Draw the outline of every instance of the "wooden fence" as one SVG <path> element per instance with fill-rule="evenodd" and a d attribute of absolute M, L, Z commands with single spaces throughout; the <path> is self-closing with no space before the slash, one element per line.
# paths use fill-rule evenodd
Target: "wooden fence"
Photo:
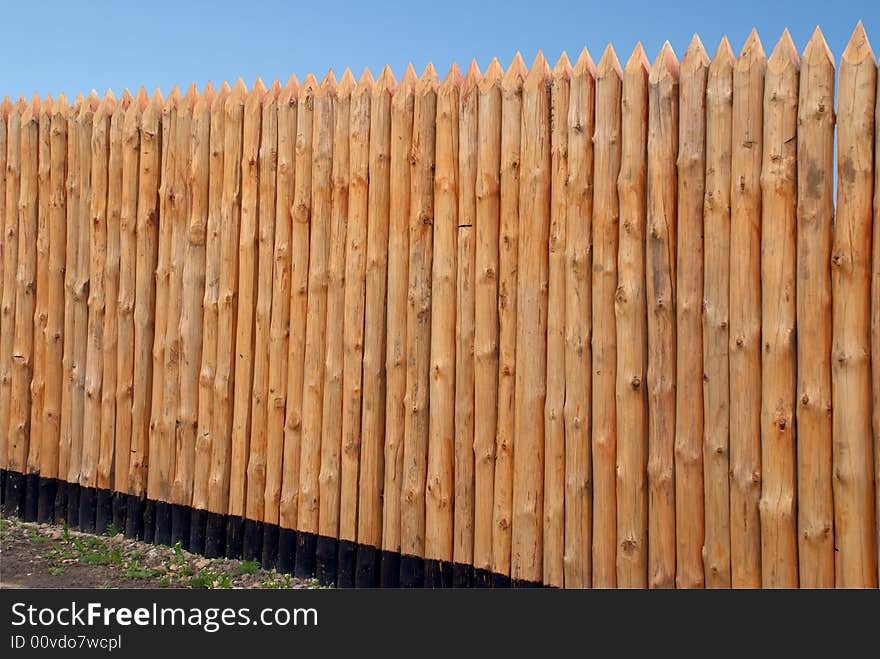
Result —
<path fill-rule="evenodd" d="M 0 337 L 0 453 L 5 513 L 102 532 L 112 525 L 130 535 L 215 555 L 242 556 L 343 586 L 543 584 L 570 587 L 877 587 L 880 438 L 880 125 L 876 61 L 860 23 L 840 61 L 835 115 L 835 62 L 818 28 L 800 58 L 786 31 L 768 59 L 754 31 L 737 59 L 724 39 L 711 61 L 696 36 L 680 62 L 667 42 L 651 66 L 639 45 L 622 69 L 610 44 L 596 67 L 585 49 L 573 67 L 564 54 L 552 70 L 541 54 L 528 70 L 518 55 L 508 68 L 452 68 L 442 83 L 430 64 L 419 79 L 410 66 L 398 83 L 391 71 L 289 82 L 146 94 L 4 101 L 0 125 L 2 302 Z"/>

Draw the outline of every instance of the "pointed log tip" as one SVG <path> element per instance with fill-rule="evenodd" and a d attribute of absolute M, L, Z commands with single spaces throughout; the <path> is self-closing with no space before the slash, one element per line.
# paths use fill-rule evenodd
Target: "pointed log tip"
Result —
<path fill-rule="evenodd" d="M 318 83 L 316 78 L 314 74 L 309 73 L 304 80 L 301 87 L 301 90 L 303 97 L 310 96 L 314 95 L 318 87 Z"/>
<path fill-rule="evenodd" d="M 552 76 L 552 72 L 542 52 L 538 50 L 538 53 L 533 61 L 532 66 L 525 78 L 522 85 L 524 89 L 534 90 L 539 88 L 547 82 Z"/>
<path fill-rule="evenodd" d="M 557 61 L 552 71 L 553 78 L 570 78 L 572 71 L 572 67 L 566 51 L 563 51 Z"/>
<path fill-rule="evenodd" d="M 681 70 L 689 72 L 708 67 L 710 62 L 708 55 L 702 42 L 698 35 L 694 34 L 693 38 L 690 43 L 681 61 Z"/>
<path fill-rule="evenodd" d="M 650 81 L 655 82 L 668 76 L 670 76 L 676 79 L 679 77 L 679 62 L 669 41 L 665 41 L 651 68 L 650 75 Z"/>
<path fill-rule="evenodd" d="M 461 71 L 456 62 L 453 62 L 442 82 L 440 88 L 440 93 L 447 93 L 452 90 L 460 88 L 462 84 L 463 78 Z"/>
<path fill-rule="evenodd" d="M 612 44 L 608 43 L 600 59 L 597 69 L 597 76 L 602 77 L 615 74 L 618 78 L 622 77 L 622 69 L 618 58 Z"/>
<path fill-rule="evenodd" d="M 437 74 L 433 64 L 429 62 L 424 71 L 416 86 L 416 94 L 422 94 L 428 92 L 436 92 L 439 86 L 439 82 Z"/>
<path fill-rule="evenodd" d="M 788 29 L 786 27 L 774 48 L 768 61 L 768 69 L 775 72 L 779 72 L 790 66 L 798 69 L 800 64 L 800 57 L 791 37 Z"/>
<path fill-rule="evenodd" d="M 732 65 L 735 60 L 735 56 L 732 49 L 729 41 L 726 35 L 723 36 L 713 57 L 711 65 L 720 66 L 727 66 Z"/>
<path fill-rule="evenodd" d="M 389 64 L 386 64 L 383 68 L 379 76 L 374 87 L 374 93 L 378 94 L 385 92 L 393 94 L 397 87 L 397 81 Z"/>
<path fill-rule="evenodd" d="M 292 74 L 284 86 L 280 91 L 278 97 L 279 103 L 283 104 L 292 102 L 298 96 L 299 88 L 299 82 L 295 74 Z"/>
<path fill-rule="evenodd" d="M 802 60 L 806 63 L 829 64 L 829 62 L 833 68 L 834 64 L 834 57 L 829 47 L 819 26 L 816 26 L 803 52 Z"/>
<path fill-rule="evenodd" d="M 871 63 L 875 64 L 875 57 L 863 25 L 862 21 L 859 20 L 841 57 L 841 61 L 851 65 L 857 65 L 870 58 Z"/>
<path fill-rule="evenodd" d="M 462 93 L 466 94 L 477 88 L 482 79 L 482 75 L 478 65 L 475 59 L 472 59 L 465 76 L 462 87 Z"/>
<path fill-rule="evenodd" d="M 504 75 L 503 69 L 497 57 L 494 57 L 488 66 L 482 79 L 479 84 L 479 88 L 481 92 L 485 92 L 491 89 L 493 86 L 500 85 L 502 79 Z"/>
<path fill-rule="evenodd" d="M 365 67 L 360 77 L 355 84 L 353 88 L 354 93 L 359 95 L 372 94 L 373 88 L 375 84 L 375 80 L 369 68 Z M 352 82 L 354 82 L 354 78 L 350 71 L 348 71 Z"/>
<path fill-rule="evenodd" d="M 134 98 L 128 88 L 124 88 L 123 92 L 120 98 L 120 103 L 124 105 L 126 108 L 130 105 Z"/>
<path fill-rule="evenodd" d="M 596 69 L 591 55 L 586 47 L 584 47 L 579 55 L 578 59 L 573 68 L 572 75 L 576 76 L 580 76 L 588 73 L 595 78 Z"/>
<path fill-rule="evenodd" d="M 517 52 L 502 79 L 502 87 L 508 89 L 512 89 L 522 84 L 522 82 L 528 74 L 528 70 L 520 52 Z"/>
<path fill-rule="evenodd" d="M 750 33 L 739 55 L 737 63 L 740 67 L 747 68 L 751 62 L 766 60 L 766 55 L 761 41 L 756 28 L 753 28 Z"/>
<path fill-rule="evenodd" d="M 53 114 L 53 107 L 55 102 L 53 97 L 51 93 L 48 93 L 44 102 L 43 100 L 41 111 L 43 115 L 50 116 Z"/>
<path fill-rule="evenodd" d="M 639 72 L 647 72 L 651 70 L 651 65 L 647 57 L 647 55 L 641 42 L 638 42 L 634 48 L 624 68 L 624 73 Z"/>

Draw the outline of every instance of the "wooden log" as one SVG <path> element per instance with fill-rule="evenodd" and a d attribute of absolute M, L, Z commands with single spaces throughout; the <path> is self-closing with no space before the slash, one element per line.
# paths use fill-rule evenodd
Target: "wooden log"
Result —
<path fill-rule="evenodd" d="M 797 105 L 799 74 L 799 56 L 786 29 L 768 61 L 764 97 L 764 144 L 761 180 L 762 192 L 762 233 L 761 266 L 762 296 L 762 390 L 761 435 L 763 481 L 760 504 L 762 553 L 762 586 L 773 588 L 797 588 L 796 471 L 794 420 L 796 379 L 795 369 L 796 277 L 796 219 Z"/>
<path fill-rule="evenodd" d="M 426 486 L 429 436 L 429 397 L 431 314 L 431 282 L 433 247 L 434 201 L 434 181 L 438 79 L 434 67 L 429 63 L 415 88 L 412 142 L 410 157 L 410 205 L 408 225 L 409 239 L 406 347 L 406 410 L 404 436 L 400 518 L 401 554 L 405 557 L 421 557 L 425 555 L 426 513 Z"/>
<path fill-rule="evenodd" d="M 54 376 L 47 378 L 42 415 L 42 446 L 40 460 L 40 472 L 43 477 L 53 479 L 58 477 L 61 434 L 61 417 L 62 389 L 64 380 L 63 361 L 64 314 L 65 300 L 64 290 L 66 235 L 66 210 L 65 177 L 67 166 L 67 121 L 68 105 L 65 97 L 62 93 L 52 104 L 49 131 L 50 166 L 48 196 L 48 223 L 47 304 L 45 370 Z"/>
<path fill-rule="evenodd" d="M 267 428 L 269 408 L 269 377 L 274 269 L 273 265 L 276 218 L 275 198 L 276 190 L 278 136 L 278 100 L 280 93 L 280 84 L 276 79 L 263 99 L 259 156 L 259 213 L 258 236 L 257 297 L 254 336 L 254 352 L 252 407 L 249 454 L 247 465 L 245 515 L 249 520 L 263 521 L 267 464 Z"/>
<path fill-rule="evenodd" d="M 614 588 L 617 584 L 617 507 L 616 484 L 617 448 L 617 351 L 616 299 L 618 284 L 619 204 L 617 183 L 621 164 L 621 116 L 622 72 L 614 48 L 608 44 L 598 65 L 596 77 L 596 125 L 593 139 L 595 156 L 593 183 L 591 314 L 592 325 L 591 398 L 592 423 L 591 428 L 592 474 L 593 482 L 592 585 L 597 588 Z M 632 401 L 643 407 L 643 394 L 636 390 Z M 639 360 L 638 372 L 643 375 L 644 367 Z M 627 382 L 624 391 L 632 390 Z"/>
<path fill-rule="evenodd" d="M 351 166 L 357 159 L 358 176 L 363 177 L 363 149 L 368 147 L 368 137 L 363 134 L 364 94 L 358 94 L 358 116 L 354 117 L 352 105 L 355 80 L 347 68 L 338 87 L 334 116 L 332 188 L 333 192 L 330 226 L 324 235 L 329 237 L 329 255 L 327 275 L 327 313 L 326 327 L 338 329 L 327 333 L 325 358 L 317 375 L 323 378 L 323 396 L 319 485 L 319 533 L 326 537 L 339 537 L 340 525 L 341 470 L 342 450 L 345 351 L 346 301 L 346 261 L 347 229 L 351 212 L 350 203 Z M 357 121 L 358 135 L 352 135 L 352 118 Z M 346 513 L 357 515 L 349 500 Z M 358 202 L 365 202 L 362 190 L 358 190 Z M 351 156 L 352 145 L 355 149 L 355 155 Z M 367 184 L 362 179 L 358 185 Z M 359 217 L 358 222 L 366 221 Z"/>
<path fill-rule="evenodd" d="M 731 583 L 730 571 L 729 416 L 729 317 L 731 143 L 734 57 L 727 38 L 722 38 L 708 71 L 706 94 L 706 150 L 705 195 L 703 207 L 704 265 L 702 336 L 703 380 L 703 413 L 704 537 L 702 553 L 706 588 L 729 588 Z"/>
<path fill-rule="evenodd" d="M 648 71 L 650 66 L 642 46 L 638 43 L 624 69 L 621 100 L 621 143 L 620 170 L 617 187 L 620 211 L 617 267 L 618 283 L 615 298 L 617 369 L 616 373 L 617 465 L 616 479 L 617 541 L 617 586 L 623 588 L 647 587 L 648 583 L 648 488 L 646 471 L 648 455 L 648 413 L 645 381 L 648 355 L 647 303 L 645 287 L 646 193 L 648 126 Z"/>
<path fill-rule="evenodd" d="M 571 75 L 569 106 L 566 121 L 568 148 L 568 165 L 565 214 L 566 230 L 565 283 L 565 462 L 564 585 L 568 588 L 590 588 L 592 581 L 591 549 L 592 543 L 591 412 L 590 403 L 592 395 L 590 373 L 592 364 L 591 337 L 592 321 L 591 276 L 594 154 L 592 138 L 595 126 L 596 72 L 590 53 L 584 47 Z"/>
<path fill-rule="evenodd" d="M 474 468 L 474 531 L 473 566 L 488 575 L 492 568 L 493 513 L 496 449 L 495 441 L 498 424 L 498 404 L 499 324 L 498 301 L 501 147 L 501 81 L 504 73 L 496 57 L 491 62 L 478 86 L 478 135 L 476 161 L 476 182 L 474 292 L 474 428 L 473 432 Z"/>
<path fill-rule="evenodd" d="M 113 465 L 113 487 L 116 492 L 128 493 L 131 440 L 133 432 L 132 417 L 134 382 L 134 312 L 136 297 L 137 239 L 136 227 L 139 180 L 140 125 L 143 112 L 149 100 L 145 89 L 141 87 L 137 95 L 129 104 L 124 114 L 121 138 L 121 196 L 119 222 L 119 284 L 117 306 L 117 328 L 115 438 L 115 449 Z"/>
<path fill-rule="evenodd" d="M 126 113 L 132 102 L 131 94 L 125 89 L 110 119 L 106 214 L 106 259 L 104 268 L 105 282 L 105 299 L 103 337 L 100 445 L 97 469 L 97 487 L 102 490 L 110 490 L 113 483 L 117 431 L 116 408 L 118 387 L 117 376 L 118 330 L 118 307 L 121 261 L 121 222 L 123 175 L 123 130 Z"/>
<path fill-rule="evenodd" d="M 878 94 L 875 115 L 875 150 L 876 154 L 874 168 L 875 177 L 874 186 L 874 205 L 872 286 L 872 372 L 873 394 L 872 399 L 874 412 L 872 425 L 874 430 L 874 468 L 875 480 L 880 471 L 880 442 L 875 438 L 880 437 L 880 405 L 876 402 L 880 397 L 880 234 L 880 164 L 880 94 Z M 876 544 L 877 550 L 878 579 L 880 579 L 880 521 L 880 488 L 875 482 L 875 494 L 876 500 L 875 523 L 877 530 Z M 878 68 L 878 78 L 880 78 L 880 68 Z"/>
<path fill-rule="evenodd" d="M 390 67 L 385 66 L 372 91 L 370 116 L 368 216 L 367 225 L 365 314 L 364 326 L 362 432 L 358 502 L 358 521 L 357 540 L 360 547 L 380 547 L 382 539 L 382 500 L 383 496 L 386 376 L 386 302 L 391 198 L 390 194 L 392 139 L 391 131 L 392 99 L 398 86 Z M 362 583 L 367 586 L 376 586 L 376 580 L 365 573 Z M 358 576 L 362 574 L 364 566 L 358 565 Z"/>
<path fill-rule="evenodd" d="M 804 52 L 801 66 L 798 112 L 797 171 L 804 173 L 797 177 L 796 278 L 797 370 L 796 422 L 797 488 L 797 558 L 799 585 L 805 588 L 832 588 L 834 584 L 834 551 L 832 474 L 831 309 L 830 257 L 834 211 L 833 188 L 834 112 L 835 65 L 833 57 L 818 26 Z"/>
<path fill-rule="evenodd" d="M 549 92 L 550 70 L 540 51 L 523 83 L 522 120 L 522 170 L 519 193 L 519 262 L 517 304 L 516 408 L 515 419 L 511 575 L 512 581 L 541 582 L 543 557 L 542 529 L 546 382 L 547 370 L 548 252 L 550 221 L 551 144 L 550 96 Z"/>
<path fill-rule="evenodd" d="M 835 564 L 835 583 L 838 588 L 872 588 L 878 583 L 874 511 L 873 457 L 871 453 L 870 324 L 870 272 L 868 247 L 871 243 L 872 225 L 871 192 L 873 183 L 872 168 L 877 69 L 876 59 L 860 21 L 841 59 L 838 97 L 837 170 L 837 213 L 833 231 L 831 267 L 833 312 L 832 324 L 833 486 L 836 555 Z"/>
<path fill-rule="evenodd" d="M 475 420 L 475 298 L 477 173 L 478 161 L 478 121 L 479 85 L 482 76 L 474 59 L 463 81 L 460 93 L 459 124 L 458 203 L 456 298 L 455 395 L 454 483 L 453 558 L 456 570 L 453 576 L 453 585 L 466 586 L 470 583 L 465 566 L 473 565 L 474 550 L 475 464 L 474 428 Z"/>
<path fill-rule="evenodd" d="M 704 432 L 702 322 L 704 289 L 704 208 L 706 160 L 706 100 L 709 60 L 699 36 L 695 35 L 681 62 L 680 84 L 678 178 L 676 293 L 676 345 L 680 347 L 676 352 L 675 498 L 676 508 L 676 586 L 680 588 L 702 588 L 705 583 L 702 556 L 705 524 L 704 516 L 703 437 Z"/>
<path fill-rule="evenodd" d="M 649 79 L 648 163 L 646 245 L 646 294 L 648 302 L 648 369 L 647 373 L 648 417 L 648 586 L 654 588 L 673 588 L 675 583 L 676 551 L 675 520 L 675 464 L 674 460 L 676 371 L 676 316 L 677 183 L 679 63 L 667 41 L 651 68 Z"/>
<path fill-rule="evenodd" d="M 37 217 L 35 279 L 35 308 L 33 322 L 33 354 L 32 375 L 30 384 L 31 402 L 28 412 L 30 416 L 30 440 L 28 444 L 26 474 L 36 474 L 40 472 L 42 447 L 45 435 L 43 428 L 43 412 L 45 408 L 45 394 L 48 380 L 52 380 L 54 373 L 47 371 L 46 356 L 48 337 L 46 330 L 48 321 L 48 303 L 49 215 L 51 128 L 51 119 L 53 100 L 50 94 L 44 103 L 40 103 L 37 152 L 38 165 L 37 184 Z"/>
<path fill-rule="evenodd" d="M 225 81 L 216 92 L 210 107 L 209 163 L 205 263 L 205 292 L 202 308 L 203 321 L 198 401 L 198 428 L 195 446 L 193 491 L 191 505 L 194 510 L 208 510 L 209 489 L 213 444 L 212 419 L 215 406 L 214 393 L 218 354 L 217 350 L 219 330 L 218 318 L 221 269 L 221 220 L 222 216 L 224 167 L 225 105 L 231 90 Z"/>
<path fill-rule="evenodd" d="M 759 588 L 761 584 L 761 543 L 758 505 L 761 491 L 761 456 L 760 433 L 761 389 L 761 275 L 760 269 L 761 207 L 760 176 L 763 146 L 763 102 L 766 59 L 757 31 L 752 30 L 734 67 L 731 174 L 730 288 L 729 376 L 730 380 L 730 419 L 737 421 L 730 426 L 730 509 L 731 579 L 734 588 Z"/>
<path fill-rule="evenodd" d="M 8 115 L 6 171 L 6 191 L 3 233 L 3 284 L 0 337 L 0 467 L 7 469 L 11 445 L 9 440 L 14 334 L 15 336 L 15 317 L 17 264 L 19 247 L 18 222 L 21 175 L 21 120 L 25 105 L 24 99 L 20 99 L 14 108 L 10 109 Z"/>
<path fill-rule="evenodd" d="M 158 245 L 159 191 L 161 159 L 161 119 L 162 97 L 158 88 L 143 111 L 141 119 L 136 226 L 136 262 L 134 324 L 133 386 L 132 403 L 132 433 L 130 451 L 128 494 L 139 497 L 147 491 L 147 471 L 149 456 L 149 428 L 152 397 L 153 363 L 151 357 L 155 328 L 153 320 L 156 301 L 155 271 L 157 263 Z"/>
<path fill-rule="evenodd" d="M 462 78 L 458 67 L 454 64 L 438 90 L 436 130 L 436 165 L 434 179 L 433 255 L 431 272 L 430 367 L 429 392 L 429 427 L 427 460 L 425 557 L 442 565 L 451 562 L 453 553 L 453 519 L 455 448 L 455 376 L 456 278 L 458 209 L 457 205 L 458 187 L 459 103 Z"/>
<path fill-rule="evenodd" d="M 12 105 L 6 96 L 0 105 L 0 337 L 3 337 L 3 328 L 7 322 L 6 306 L 3 302 L 5 267 L 5 255 L 8 243 L 6 236 L 6 184 L 7 170 L 6 166 L 7 158 L 7 126 Z M 6 458 L 7 436 L 5 432 L 0 432 L 0 468 L 6 469 Z M 6 352 L 1 352 L 0 357 L 0 376 L 5 369 Z M 0 380 L 0 399 L 5 385 Z M 0 426 L 0 429 L 5 429 L 9 426 Z"/>
<path fill-rule="evenodd" d="M 513 510 L 515 419 L 516 406 L 518 275 L 519 253 L 519 207 L 522 143 L 521 129 L 523 84 L 528 71 L 521 55 L 517 53 L 501 81 L 501 118 L 499 254 L 498 295 L 499 337 L 498 410 L 493 503 L 492 572 L 505 578 L 511 575 L 512 526 Z"/>
<path fill-rule="evenodd" d="M 82 102 L 76 120 L 78 125 L 77 136 L 80 175 L 78 181 L 79 191 L 77 253 L 78 268 L 74 283 L 74 326 L 72 336 L 74 347 L 74 360 L 73 371 L 74 377 L 72 417 L 72 446 L 67 481 L 74 484 L 83 484 L 83 463 L 92 459 L 91 447 L 87 442 L 87 433 L 91 442 L 91 433 L 86 427 L 87 394 L 89 327 L 89 312 L 88 301 L 91 297 L 91 233 L 94 229 L 92 221 L 94 214 L 92 207 L 92 170 L 93 166 L 92 143 L 94 120 L 100 101 L 94 91 Z M 91 465 L 86 464 L 85 470 L 91 470 Z M 71 515 L 76 520 L 78 512 Z M 87 473 L 87 480 L 92 475 Z"/>
<path fill-rule="evenodd" d="M 73 378 L 74 350 L 73 341 L 67 339 L 74 335 L 75 281 L 78 267 L 79 177 L 79 156 L 77 115 L 82 102 L 81 94 L 63 116 L 63 121 L 67 128 L 68 137 L 66 141 L 67 165 L 65 188 L 66 209 L 65 218 L 64 304 L 64 320 L 62 356 L 62 367 L 63 373 L 62 384 L 61 427 L 59 443 L 59 462 L 58 477 L 66 481 L 69 470 L 70 456 L 73 446 L 72 431 L 74 376 Z M 12 126 L 12 119 L 10 115 L 10 129 Z"/>
<path fill-rule="evenodd" d="M 224 109 L 223 158 L 223 180 L 220 223 L 220 259 L 217 318 L 217 352 L 214 383 L 214 394 L 211 427 L 211 474 L 208 487 L 208 511 L 224 516 L 229 510 L 230 493 L 231 431 L 233 420 L 233 400 L 236 371 L 236 337 L 239 255 L 239 232 L 241 219 L 243 134 L 244 106 L 247 93 L 244 83 L 240 78 L 227 96 Z"/>
<path fill-rule="evenodd" d="M 566 440 L 564 410 L 566 391 L 565 371 L 566 367 L 565 325 L 566 321 L 566 223 L 568 160 L 568 135 L 567 118 L 569 110 L 571 67 L 567 55 L 563 53 L 552 72 L 551 93 L 551 117 L 558 118 L 551 122 L 551 193 L 548 269 L 547 354 L 545 417 L 543 540 L 544 551 L 543 570 L 545 584 L 561 588 L 564 582 L 565 516 L 565 456 Z"/>
<path fill-rule="evenodd" d="M 392 555 L 400 552 L 403 464 L 406 409 L 405 403 L 407 358 L 407 316 L 410 191 L 410 159 L 413 135 L 414 89 L 418 79 L 411 65 L 406 70 L 392 99 L 391 110 L 390 197 L 389 212 L 386 371 L 383 507 L 382 514 L 382 549 Z M 383 562 L 383 584 L 387 573 L 394 570 Z M 396 585 L 397 575 L 391 575 L 389 580 Z"/>
<path fill-rule="evenodd" d="M 238 518 L 244 517 L 247 492 L 247 477 L 252 406 L 252 390 L 254 379 L 255 321 L 258 285 L 258 268 L 257 251 L 259 224 L 259 155 L 263 101 L 267 91 L 261 79 L 257 78 L 246 99 L 244 106 L 241 166 L 241 201 L 238 261 L 238 286 L 235 347 L 232 430 L 231 434 L 229 515 Z"/>
<path fill-rule="evenodd" d="M 109 125 L 117 100 L 109 93 L 97 105 L 91 122 L 89 191 L 90 200 L 87 212 L 88 241 L 86 250 L 80 252 L 81 264 L 88 263 L 88 267 L 81 270 L 81 290 L 87 299 L 87 316 L 86 321 L 87 345 L 84 349 L 84 402 L 82 424 L 82 448 L 79 485 L 94 489 L 97 485 L 97 467 L 101 433 L 101 403 L 103 379 L 103 331 L 105 311 L 105 277 L 107 242 L 107 213 L 109 134 Z M 88 196 L 83 193 L 82 200 Z"/>
<path fill-rule="evenodd" d="M 319 505 L 322 413 L 326 335 L 328 269 L 333 190 L 332 172 L 333 148 L 334 104 L 337 94 L 337 82 L 331 70 L 315 91 L 313 103 L 314 111 L 311 158 L 311 205 L 308 277 L 308 304 L 306 317 L 304 375 L 302 399 L 301 451 L 297 529 L 313 535 L 319 532 Z"/>
<path fill-rule="evenodd" d="M 374 82 L 369 70 L 365 70 L 356 88 L 350 91 L 348 216 L 345 240 L 342 375 L 340 498 L 338 538 L 350 542 L 356 541 L 357 521 L 357 489 L 362 431 L 361 416 L 363 383 L 362 370 L 364 334 L 366 258 L 368 207 L 370 121 L 370 99 Z M 348 90 L 353 81 L 349 75 Z"/>
<path fill-rule="evenodd" d="M 15 317 L 13 334 L 7 456 L 6 468 L 11 472 L 26 473 L 30 428 L 31 379 L 34 363 L 34 321 L 37 262 L 39 168 L 39 120 L 42 106 L 38 95 L 22 111 L 20 129 L 20 194 L 17 204 L 17 249 L 15 291 Z"/>
<path fill-rule="evenodd" d="M 171 91 L 162 109 L 161 140 L 161 167 L 159 192 L 158 245 L 156 272 L 155 314 L 152 357 L 153 361 L 153 374 L 150 419 L 149 450 L 149 467 L 147 471 L 147 494 L 149 499 L 167 501 L 165 493 L 170 487 L 168 458 L 169 454 L 164 402 L 166 383 L 166 344 L 168 328 L 169 290 L 172 277 L 172 260 L 174 221 L 175 164 L 177 157 L 177 115 L 181 97 L 179 89 L 176 85 Z"/>
<path fill-rule="evenodd" d="M 311 197 L 314 108 L 314 99 L 318 84 L 313 75 L 309 75 L 304 81 L 301 89 L 296 117 L 295 162 L 296 176 L 292 202 L 290 316 L 288 355 L 287 399 L 284 436 L 282 487 L 280 501 L 280 526 L 287 529 L 297 529 L 300 470 L 304 370 L 305 364 L 307 314 L 309 285 L 309 237 L 312 209 Z"/>
<path fill-rule="evenodd" d="M 184 230 L 180 238 L 184 245 L 180 322 L 180 357 L 178 421 L 175 432 L 175 467 L 171 493 L 173 503 L 188 507 L 192 506 L 195 475 L 196 445 L 198 440 L 199 403 L 203 338 L 203 310 L 206 282 L 206 244 L 210 209 L 211 129 L 211 115 L 216 93 L 209 82 L 193 104 L 188 139 L 190 149 L 187 153 L 186 184 L 190 201 L 188 215 L 183 218 Z"/>
<path fill-rule="evenodd" d="M 264 521 L 270 524 L 278 524 L 281 492 L 284 444 L 284 427 L 287 375 L 288 338 L 291 316 L 291 211 L 294 188 L 296 124 L 299 82 L 293 75 L 279 94 L 277 116 L 277 155 L 275 240 L 273 253 L 272 314 L 270 322 L 269 397 L 266 448 L 266 479 L 264 509 Z"/>

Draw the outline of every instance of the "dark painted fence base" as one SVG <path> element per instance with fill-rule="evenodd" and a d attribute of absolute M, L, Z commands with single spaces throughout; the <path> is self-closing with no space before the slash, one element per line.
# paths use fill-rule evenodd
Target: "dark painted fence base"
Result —
<path fill-rule="evenodd" d="M 212 558 L 224 557 L 257 561 L 265 568 L 303 578 L 316 578 L 320 584 L 346 588 L 477 588 L 541 587 L 537 583 L 511 581 L 509 577 L 470 566 L 400 554 L 353 542 L 284 528 L 274 525 L 116 492 L 6 470 L 0 470 L 0 506 L 4 515 L 42 523 L 66 524 L 83 532 L 104 534 L 113 529 L 131 539 L 170 546 L 178 544 L 186 550 Z"/>

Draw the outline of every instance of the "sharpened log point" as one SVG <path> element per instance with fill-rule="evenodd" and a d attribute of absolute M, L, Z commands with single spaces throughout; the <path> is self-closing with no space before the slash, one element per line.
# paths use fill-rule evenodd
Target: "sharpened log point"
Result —
<path fill-rule="evenodd" d="M 316 534 L 299 531 L 297 534 L 297 545 L 294 570 L 294 577 L 307 579 L 315 576 L 315 567 L 317 538 Z"/>
<path fill-rule="evenodd" d="M 126 533 L 127 494 L 119 492 L 113 492 L 111 504 L 112 516 L 112 523 L 118 533 Z"/>
<path fill-rule="evenodd" d="M 274 524 L 269 524 L 263 523 L 263 533 L 260 562 L 262 567 L 268 570 L 275 569 L 277 565 L 278 553 L 279 527 Z"/>
<path fill-rule="evenodd" d="M 278 535 L 278 544 L 277 571 L 286 574 L 293 574 L 295 567 L 295 563 L 296 551 L 298 543 L 298 535 L 295 530 L 280 528 Z"/>
<path fill-rule="evenodd" d="M 156 529 L 157 501 L 148 499 L 144 503 L 143 526 L 143 541 L 150 543 L 154 543 L 156 539 Z"/>
<path fill-rule="evenodd" d="M 243 544 L 244 522 L 243 518 L 231 515 L 227 517 L 226 528 L 226 538 L 225 557 L 228 559 L 238 559 L 242 558 L 243 550 Z"/>
<path fill-rule="evenodd" d="M 80 485 L 77 483 L 68 483 L 67 496 L 67 521 L 70 528 L 75 529 L 79 529 L 80 509 Z"/>
<path fill-rule="evenodd" d="M 218 558 L 224 556 L 225 552 L 226 534 L 226 516 L 221 514 L 208 512 L 207 517 L 205 537 L 205 556 L 208 558 Z"/>
<path fill-rule="evenodd" d="M 334 538 L 323 536 L 318 536 L 316 541 L 315 552 L 315 576 L 321 585 L 336 585 L 339 567 L 339 559 L 340 543 Z"/>
<path fill-rule="evenodd" d="M 400 553 L 382 550 L 380 561 L 380 588 L 398 588 L 400 585 Z"/>
<path fill-rule="evenodd" d="M 400 576 L 399 587 L 404 588 L 421 588 L 425 586 L 425 562 L 423 558 L 412 556 L 402 556 L 400 559 Z"/>
<path fill-rule="evenodd" d="M 145 539 L 146 515 L 146 501 L 137 495 L 129 494 L 126 498 L 125 537 L 129 539 Z"/>
<path fill-rule="evenodd" d="M 102 535 L 106 533 L 113 522 L 112 513 L 113 515 L 112 507 L 113 495 L 111 491 L 106 489 L 98 489 L 96 493 L 96 533 Z M 120 527 L 115 527 L 117 531 Z"/>
<path fill-rule="evenodd" d="M 243 533 L 243 556 L 244 560 L 260 562 L 261 558 L 263 531 L 261 522 L 255 520 L 245 519 Z"/>
<path fill-rule="evenodd" d="M 187 506 L 175 504 L 172 507 L 172 544 L 176 546 L 179 542 L 182 549 L 190 551 L 190 514 L 191 509 Z"/>
<path fill-rule="evenodd" d="M 337 588 L 353 588 L 355 585 L 355 573 L 356 567 L 357 547 L 355 543 L 347 540 L 340 540 L 338 554 L 337 583 Z"/>
<path fill-rule="evenodd" d="M 360 588 L 376 588 L 379 586 L 380 554 L 379 550 L 375 547 L 368 545 L 359 545 L 357 552 L 357 562 L 355 582 L 355 587 Z"/>
<path fill-rule="evenodd" d="M 157 501 L 155 507 L 155 531 L 154 540 L 155 544 L 170 546 L 172 545 L 171 538 L 171 504 L 163 501 Z"/>
<path fill-rule="evenodd" d="M 57 494 L 58 483 L 57 479 L 51 478 L 39 478 L 39 484 L 37 520 L 40 523 L 52 523 L 55 518 L 55 506 Z"/>
<path fill-rule="evenodd" d="M 206 550 L 205 546 L 206 542 L 206 537 L 207 511 L 199 509 L 192 509 L 190 513 L 189 546 L 189 551 L 199 554 L 205 554 Z"/>
<path fill-rule="evenodd" d="M 37 522 L 39 491 L 39 475 L 36 473 L 30 473 L 25 476 L 25 485 L 23 514 L 22 516 L 25 522 Z"/>

